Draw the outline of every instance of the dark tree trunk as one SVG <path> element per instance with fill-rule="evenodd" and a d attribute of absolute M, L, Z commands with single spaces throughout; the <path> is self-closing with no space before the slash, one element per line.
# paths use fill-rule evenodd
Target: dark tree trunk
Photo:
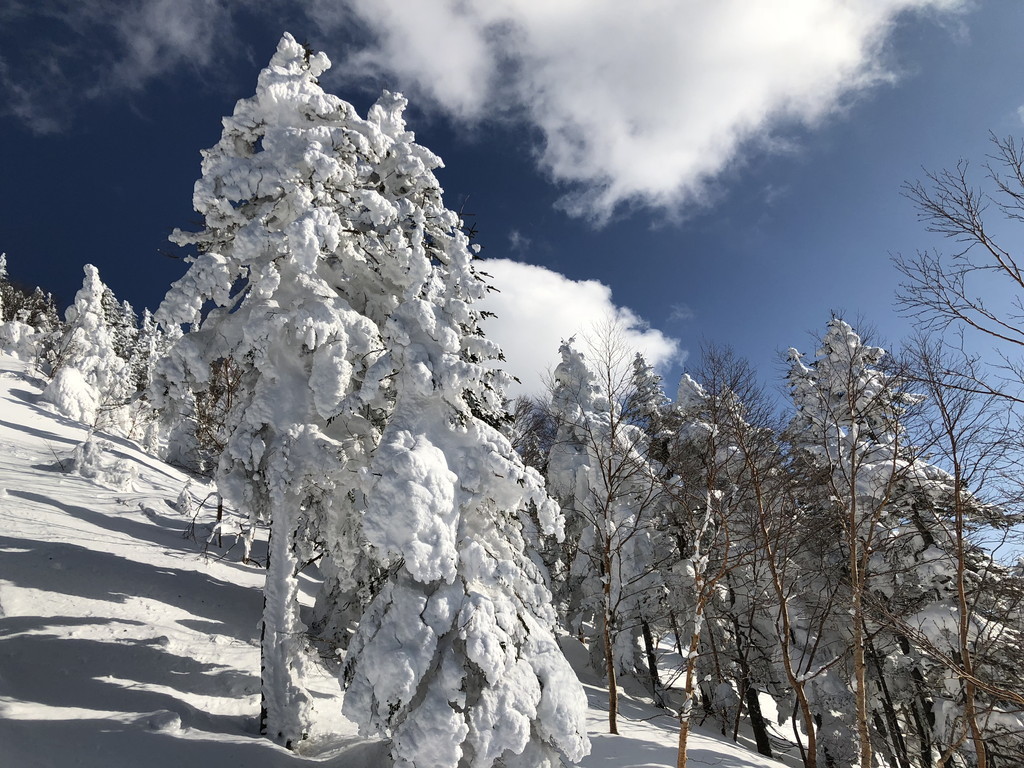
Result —
<path fill-rule="evenodd" d="M 766 722 L 760 707 L 758 692 L 754 686 L 746 684 L 745 697 L 751 725 L 758 752 L 763 755 L 771 758 L 773 755 Z"/>
<path fill-rule="evenodd" d="M 644 618 L 641 622 L 642 633 L 644 642 L 652 697 L 656 705 L 660 707 L 664 707 L 664 701 L 661 692 L 661 686 L 660 677 L 658 672 L 657 661 L 653 638 L 649 623 Z"/>

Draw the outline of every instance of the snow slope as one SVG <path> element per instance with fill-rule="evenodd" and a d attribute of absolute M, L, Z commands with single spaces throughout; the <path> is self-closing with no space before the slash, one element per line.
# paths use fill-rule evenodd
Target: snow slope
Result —
<path fill-rule="evenodd" d="M 313 764 L 335 768 L 384 768 L 389 762 L 382 744 L 361 738 L 341 715 L 337 677 L 328 663 L 316 660 L 310 667 L 316 726 L 299 756 L 258 737 L 259 652 L 262 570 L 240 562 L 242 547 L 226 534 L 223 549 L 203 547 L 213 512 L 201 511 L 195 537 L 184 536 L 191 520 L 174 506 L 189 477 L 145 454 L 128 441 L 109 437 L 99 477 L 87 478 L 73 471 L 75 449 L 89 434 L 84 426 L 55 414 L 39 397 L 41 385 L 19 360 L 0 354 L 0 767 L 37 768 L 145 766 L 149 768 L 204 766 L 259 768 Z M 620 736 L 606 735 L 605 691 L 588 684 L 591 707 L 588 722 L 595 751 L 581 764 L 590 768 L 675 766 L 675 719 L 625 696 L 621 705 Z M 690 765 L 725 768 L 763 768 L 780 764 L 699 732 L 691 737 Z M 310 605 L 315 584 L 305 581 L 304 600 Z M 193 483 L 196 504 L 208 490 Z"/>

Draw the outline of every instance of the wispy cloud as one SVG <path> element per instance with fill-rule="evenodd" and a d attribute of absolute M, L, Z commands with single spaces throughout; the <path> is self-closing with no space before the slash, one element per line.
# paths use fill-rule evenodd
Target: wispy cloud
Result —
<path fill-rule="evenodd" d="M 117 15 L 114 26 L 119 46 L 109 76 L 100 82 L 97 88 L 121 88 L 132 90 L 143 87 L 151 79 L 184 67 L 203 70 L 215 60 L 223 37 L 233 38 L 231 5 L 220 0 L 148 0 L 142 3 L 131 5 Z"/>
<path fill-rule="evenodd" d="M 76 108 L 82 104 L 144 89 L 154 78 L 175 74 L 186 68 L 200 73 L 237 45 L 232 14 L 238 5 L 227 0 L 141 0 L 129 3 L 118 0 L 75 0 L 71 2 L 40 3 L 35 0 L 8 0 L 1 17 L 0 44 L 8 54 L 0 63 L 0 112 L 13 116 L 37 134 L 69 129 Z"/>
<path fill-rule="evenodd" d="M 514 387 L 514 394 L 541 395 L 545 390 L 545 376 L 557 363 L 560 342 L 574 336 L 585 337 L 610 321 L 622 331 L 624 341 L 630 348 L 643 353 L 648 362 L 661 369 L 683 361 L 686 355 L 677 340 L 654 328 L 630 309 L 616 304 L 609 287 L 595 280 L 576 281 L 546 268 L 504 259 L 490 259 L 480 263 L 499 292 L 491 292 L 482 303 L 484 309 L 495 313 L 497 317 L 485 319 L 484 331 L 502 346 L 508 363 L 504 368 L 521 380 L 521 385 Z"/>
<path fill-rule="evenodd" d="M 513 253 L 521 253 L 526 251 L 531 247 L 532 239 L 525 235 L 520 230 L 512 228 L 508 234 L 508 241 L 509 247 Z"/>
<path fill-rule="evenodd" d="M 671 322 L 685 322 L 695 318 L 695 313 L 691 307 L 684 303 L 673 304 L 668 319 Z"/>

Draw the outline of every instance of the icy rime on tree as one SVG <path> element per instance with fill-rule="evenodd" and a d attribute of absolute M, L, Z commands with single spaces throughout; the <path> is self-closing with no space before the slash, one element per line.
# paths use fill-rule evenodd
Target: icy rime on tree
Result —
<path fill-rule="evenodd" d="M 566 606 L 566 620 L 573 632 L 589 632 L 592 652 L 599 651 L 609 690 L 609 730 L 617 734 L 616 676 L 624 674 L 646 679 L 654 670 L 642 670 L 637 641 L 650 602 L 661 586 L 652 566 L 655 561 L 650 529 L 659 491 L 646 458 L 646 437 L 640 427 L 627 423 L 620 399 L 645 398 L 650 393 L 633 388 L 637 377 L 628 378 L 629 384 L 598 384 L 598 379 L 618 379 L 616 372 L 605 369 L 597 377 L 570 341 L 560 346 L 561 363 L 555 368 L 551 408 L 559 427 L 548 457 L 548 486 L 566 511 L 568 543 L 565 566 L 569 576 L 559 601 Z"/>
<path fill-rule="evenodd" d="M 360 620 L 345 663 L 346 712 L 365 731 L 389 738 L 397 766 L 507 765 L 556 765 L 562 754 L 575 761 L 587 750 L 583 719 L 586 698 L 553 639 L 554 618 L 542 574 L 525 552 L 520 520 L 533 507 L 549 533 L 559 533 L 561 520 L 535 471 L 525 468 L 497 428 L 505 380 L 486 366 L 500 351 L 481 334 L 475 302 L 487 288 L 471 267 L 471 252 L 457 216 L 445 208 L 432 169 L 442 164 L 405 129 L 402 96 L 385 92 L 363 121 L 349 104 L 323 92 L 316 80 L 330 65 L 325 55 L 308 53 L 287 34 L 259 79 L 256 96 L 239 102 L 217 145 L 204 153 L 203 175 L 195 187 L 194 204 L 206 221 L 202 232 L 173 237 L 200 250 L 186 275 L 173 286 L 159 312 L 162 322 L 197 324 L 174 348 L 156 383 L 166 396 L 207 387 L 212 364 L 231 358 L 242 370 L 240 391 L 217 475 L 224 496 L 272 525 L 263 630 L 264 729 L 275 739 L 294 745 L 308 731 L 309 695 L 302 686 L 303 630 L 297 604 L 296 570 L 320 547 L 328 554 L 331 595 L 353 589 L 368 558 L 383 568 L 387 579 Z"/>
<path fill-rule="evenodd" d="M 910 680 L 940 679 L 946 674 L 932 658 L 937 648 L 954 659 L 961 650 L 950 647 L 951 635 L 945 628 L 957 620 L 954 588 L 957 558 L 949 517 L 958 493 L 962 504 L 977 508 L 978 504 L 954 488 L 953 477 L 919 457 L 907 441 L 905 419 L 909 408 L 923 399 L 906 392 L 902 379 L 879 368 L 886 352 L 865 344 L 845 321 L 831 320 L 816 359 L 806 366 L 797 352 L 791 351 L 790 386 L 797 414 L 787 431 L 797 464 L 821 473 L 826 498 L 818 501 L 819 512 L 831 510 L 837 535 L 823 539 L 831 548 L 824 553 L 834 562 L 843 564 L 844 609 L 822 631 L 821 647 L 850 647 L 849 659 L 816 677 L 809 685 L 813 703 L 823 712 L 820 746 L 824 760 L 871 763 L 872 745 L 869 718 L 897 721 L 897 705 L 931 726 L 917 734 L 909 730 L 904 737 L 909 744 L 916 735 L 927 741 L 917 749 L 957 741 L 941 714 L 955 709 L 959 692 L 946 701 L 925 701 Z M 899 659 L 898 668 L 882 673 L 880 659 Z"/>
<path fill-rule="evenodd" d="M 43 395 L 44 399 L 55 404 L 64 414 L 91 425 L 124 430 L 117 412 L 134 390 L 127 374 L 127 366 L 116 347 L 113 329 L 104 310 L 103 297 L 111 292 L 100 279 L 97 268 L 88 264 L 84 268 L 84 283 L 66 312 L 66 328 L 57 348 L 57 367 Z"/>

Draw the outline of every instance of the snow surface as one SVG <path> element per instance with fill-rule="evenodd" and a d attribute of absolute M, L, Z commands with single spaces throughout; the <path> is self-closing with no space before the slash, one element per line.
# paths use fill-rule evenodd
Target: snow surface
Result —
<path fill-rule="evenodd" d="M 390 764 L 384 744 L 358 737 L 355 726 L 343 717 L 335 666 L 312 655 L 305 669 L 312 697 L 314 730 L 298 756 L 258 735 L 259 681 L 259 629 L 264 571 L 241 562 L 242 544 L 225 534 L 223 549 L 203 547 L 213 521 L 212 509 L 201 510 L 194 537 L 185 536 L 192 518 L 181 514 L 182 492 L 191 478 L 192 510 L 202 502 L 208 490 L 195 479 L 143 453 L 133 442 L 102 435 L 104 454 L 92 458 L 88 472 L 75 472 L 76 449 L 90 436 L 87 427 L 59 415 L 39 397 L 43 383 L 14 357 L 0 354 L 0 765 L 33 768 L 213 765 L 264 768 L 312 763 L 333 768 L 383 768 Z M 620 700 L 620 736 L 607 735 L 606 693 L 590 677 L 586 688 L 590 705 L 587 721 L 594 751 L 580 763 L 588 768 L 655 768 L 676 765 L 677 724 L 673 717 L 624 695 Z M 690 736 L 690 765 L 726 768 L 763 768 L 780 764 L 698 731 Z M 309 610 L 316 585 L 307 577 L 301 582 L 304 610 Z M 259 537 L 253 555 L 265 557 L 265 536 Z M 120 482 L 127 465 L 132 483 Z"/>

